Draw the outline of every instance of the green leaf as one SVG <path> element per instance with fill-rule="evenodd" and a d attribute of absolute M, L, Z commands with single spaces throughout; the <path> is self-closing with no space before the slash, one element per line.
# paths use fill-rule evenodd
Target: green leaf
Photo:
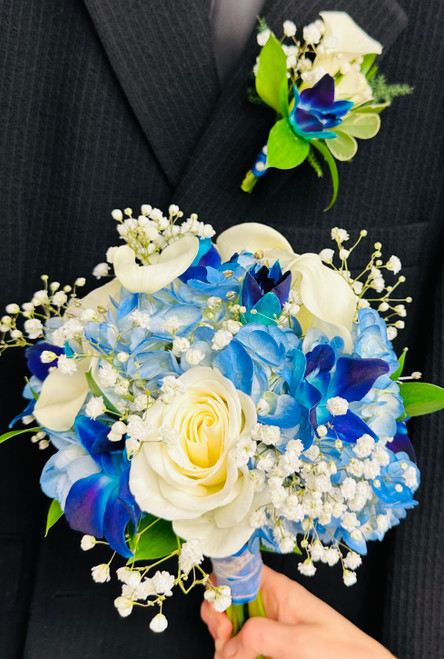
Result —
<path fill-rule="evenodd" d="M 339 186 L 339 180 L 337 168 L 335 161 L 328 148 L 326 147 L 324 142 L 320 140 L 313 140 L 310 144 L 320 152 L 323 157 L 329 168 L 332 182 L 333 189 L 332 198 L 328 207 L 324 211 L 324 212 L 330 209 L 334 204 L 336 200 L 338 192 Z"/>
<path fill-rule="evenodd" d="M 256 77 L 256 90 L 261 99 L 278 113 L 288 117 L 288 86 L 286 58 L 281 45 L 274 35 L 271 34 L 267 42 L 260 51 L 258 71 Z"/>
<path fill-rule="evenodd" d="M 310 143 L 302 139 L 295 135 L 287 119 L 281 119 L 272 128 L 269 135 L 267 147 L 267 166 L 274 167 L 280 169 L 291 169 L 299 165 L 307 158 L 310 148 Z"/>
<path fill-rule="evenodd" d="M 435 412 L 444 409 L 444 389 L 433 384 L 418 382 L 399 382 L 401 398 L 403 398 L 405 410 L 405 415 L 409 417 L 419 416 Z"/>
<path fill-rule="evenodd" d="M 404 348 L 403 352 L 399 358 L 398 360 L 399 364 L 399 366 L 397 370 L 390 376 L 393 381 L 397 381 L 402 374 L 403 373 L 406 355 L 408 351 L 408 348 Z"/>
<path fill-rule="evenodd" d="M 62 510 L 59 502 L 54 499 L 51 503 L 48 513 L 46 526 L 45 537 L 47 536 L 49 531 L 54 525 L 64 514 L 63 510 Z"/>
<path fill-rule="evenodd" d="M 121 414 L 117 409 L 111 402 L 103 393 L 99 386 L 98 386 L 91 373 L 89 370 L 85 375 L 88 383 L 89 388 L 95 397 L 102 396 L 107 410 L 116 414 L 119 416 Z"/>
<path fill-rule="evenodd" d="M 346 133 L 335 128 L 336 138 L 326 140 L 328 148 L 336 159 L 342 161 L 348 161 L 355 155 L 358 147 L 355 139 Z"/>
<path fill-rule="evenodd" d="M 22 434 L 31 432 L 36 433 L 42 430 L 42 427 L 35 427 L 31 428 L 27 428 L 15 431 L 10 431 L 5 433 L 0 436 L 0 444 L 6 441 L 11 438 Z"/>
<path fill-rule="evenodd" d="M 351 136 L 361 139 L 371 139 L 377 134 L 380 128 L 381 122 L 380 116 L 375 113 L 362 113 L 358 114 L 354 113 L 344 120 L 340 126 L 340 132 L 343 132 Z"/>
<path fill-rule="evenodd" d="M 169 555 L 178 548 L 178 539 L 176 535 L 173 531 L 171 522 L 146 514 L 140 522 L 137 533 L 131 535 L 129 542 L 129 547 L 134 553 L 134 560 L 149 560 L 161 558 Z M 140 533 L 138 541 L 137 538 Z"/>
<path fill-rule="evenodd" d="M 365 77 L 371 71 L 375 60 L 377 55 L 375 54 L 368 54 L 363 57 L 363 61 L 361 64 L 360 71 Z"/>
<path fill-rule="evenodd" d="M 384 103 L 377 103 L 369 102 L 371 103 L 366 103 L 359 106 L 355 109 L 352 110 L 353 114 L 358 113 L 373 113 L 378 114 L 388 107 L 390 105 L 388 102 Z"/>

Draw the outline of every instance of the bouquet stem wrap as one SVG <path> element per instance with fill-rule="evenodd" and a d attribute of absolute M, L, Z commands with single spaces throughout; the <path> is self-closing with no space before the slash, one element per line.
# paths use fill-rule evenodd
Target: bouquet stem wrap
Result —
<path fill-rule="evenodd" d="M 260 552 L 256 553 L 251 553 L 248 548 L 244 548 L 234 555 L 229 557 L 224 558 L 212 559 L 213 568 L 217 581 L 218 585 L 228 585 L 231 589 L 232 602 L 236 605 L 243 604 L 255 600 L 259 591 L 263 564 Z"/>

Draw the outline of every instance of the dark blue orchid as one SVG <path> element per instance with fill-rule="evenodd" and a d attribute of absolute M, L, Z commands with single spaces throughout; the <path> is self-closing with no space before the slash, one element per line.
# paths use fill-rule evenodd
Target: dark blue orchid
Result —
<path fill-rule="evenodd" d="M 73 529 L 107 540 L 114 551 L 128 559 L 132 554 L 125 541 L 125 530 L 130 521 L 137 527 L 140 511 L 129 488 L 129 475 L 130 465 L 124 449 L 124 441 L 112 442 L 108 440 L 109 426 L 83 416 L 78 416 L 75 423 L 75 430 L 82 445 L 101 470 L 78 480 L 72 485 L 67 497 L 65 507 L 65 515 L 68 522 Z"/>
<path fill-rule="evenodd" d="M 332 76 L 326 74 L 312 87 L 303 90 L 300 95 L 295 85 L 294 90 L 294 105 L 289 117 L 294 132 L 305 140 L 318 139 L 330 139 L 338 136 L 332 131 L 326 130 L 341 124 L 343 116 L 351 110 L 354 102 L 343 100 L 335 101 L 335 83 Z"/>
<path fill-rule="evenodd" d="M 241 289 L 241 304 L 247 309 L 243 315 L 243 319 L 245 323 L 254 322 L 258 322 L 264 325 L 275 325 L 284 305 L 287 301 L 289 296 L 291 284 L 291 272 L 288 271 L 283 274 L 280 264 L 277 260 L 270 270 L 268 267 L 256 264 L 248 270 L 243 281 Z"/>
<path fill-rule="evenodd" d="M 26 353 L 27 365 L 32 374 L 36 376 L 41 381 L 45 380 L 49 373 L 49 369 L 57 365 L 57 357 L 64 353 L 64 349 L 44 341 L 41 341 L 27 348 Z M 41 360 L 41 356 L 44 351 L 52 351 L 56 356 L 53 361 L 44 364 Z"/>
<path fill-rule="evenodd" d="M 321 400 L 312 410 L 310 421 L 315 429 L 321 424 L 326 426 L 330 437 L 338 438 L 347 443 L 354 443 L 357 439 L 365 434 L 371 435 L 377 442 L 378 437 L 364 421 L 349 408 L 345 414 L 334 416 L 327 409 L 327 401 L 332 398 L 339 397 L 350 403 L 362 400 L 379 377 L 389 371 L 389 366 L 385 361 L 378 359 L 358 359 L 346 357 L 340 357 L 337 361 L 333 348 L 327 344 L 317 346 L 310 352 L 306 356 L 307 363 L 305 376 L 307 381 L 321 393 Z"/>

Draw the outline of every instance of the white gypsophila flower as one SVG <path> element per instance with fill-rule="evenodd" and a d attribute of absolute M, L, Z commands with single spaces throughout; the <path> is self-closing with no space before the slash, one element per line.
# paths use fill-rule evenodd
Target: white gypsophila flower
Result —
<path fill-rule="evenodd" d="M 220 350 L 225 347 L 231 342 L 233 336 L 230 331 L 224 330 L 217 330 L 213 337 L 212 344 L 212 350 Z"/>
<path fill-rule="evenodd" d="M 393 255 L 389 258 L 389 259 L 386 264 L 386 268 L 396 274 L 401 270 L 402 264 L 400 260 L 397 256 Z"/>
<path fill-rule="evenodd" d="M 256 449 L 256 443 L 248 438 L 243 438 L 237 442 L 235 446 L 229 451 L 229 456 L 232 461 L 237 467 L 241 467 L 247 465 L 250 459 L 255 455 Z"/>
<path fill-rule="evenodd" d="M 42 322 L 38 319 L 33 318 L 25 321 L 24 325 L 24 329 L 30 339 L 36 339 L 43 335 L 43 327 Z"/>
<path fill-rule="evenodd" d="M 349 233 L 345 230 L 341 228 L 335 227 L 331 230 L 331 236 L 333 240 L 340 242 L 345 242 L 350 239 L 349 238 Z"/>
<path fill-rule="evenodd" d="M 130 415 L 127 420 L 127 436 L 139 441 L 148 441 L 151 434 L 151 425 L 143 418 L 137 415 Z"/>
<path fill-rule="evenodd" d="M 119 248 L 116 246 L 113 246 L 109 247 L 106 253 L 106 259 L 108 263 L 112 264 L 114 259 L 114 254 L 117 252 L 115 251 Z"/>
<path fill-rule="evenodd" d="M 283 32 L 286 37 L 293 37 L 296 33 L 297 28 L 295 23 L 293 21 L 287 20 L 283 22 Z"/>
<path fill-rule="evenodd" d="M 334 255 L 334 251 L 333 249 L 325 248 L 319 253 L 319 255 L 322 261 L 327 264 L 331 264 L 333 260 Z"/>
<path fill-rule="evenodd" d="M 347 260 L 350 254 L 350 251 L 346 249 L 343 248 L 339 250 L 339 255 L 340 259 L 344 261 Z"/>
<path fill-rule="evenodd" d="M 157 633 L 161 633 L 166 629 L 168 625 L 168 621 L 164 614 L 158 613 L 151 621 L 149 626 L 152 631 Z"/>
<path fill-rule="evenodd" d="M 47 290 L 43 289 L 40 290 L 35 292 L 32 299 L 32 303 L 34 306 L 38 306 L 46 304 L 49 301 L 48 294 Z"/>
<path fill-rule="evenodd" d="M 130 598 L 119 596 L 114 601 L 114 605 L 118 612 L 121 617 L 126 617 L 130 615 L 133 609 L 134 604 Z"/>
<path fill-rule="evenodd" d="M 114 367 L 108 362 L 102 362 L 98 370 L 97 377 L 99 383 L 102 387 L 106 388 L 110 388 L 114 386 L 116 382 L 118 377 L 118 373 Z"/>
<path fill-rule="evenodd" d="M 111 427 L 111 429 L 107 436 L 110 441 L 120 441 L 125 433 L 126 435 L 126 424 L 121 421 L 116 421 Z"/>
<path fill-rule="evenodd" d="M 318 446 L 314 444 L 312 444 L 304 453 L 304 454 L 308 459 L 312 461 L 316 461 L 319 456 L 320 452 L 320 450 Z"/>
<path fill-rule="evenodd" d="M 352 512 L 345 512 L 343 516 L 342 517 L 342 525 L 345 530 L 350 532 L 360 526 L 359 521 L 357 518 L 356 513 Z"/>
<path fill-rule="evenodd" d="M 356 495 L 357 484 L 355 479 L 351 477 L 346 477 L 340 487 L 341 493 L 345 500 L 352 499 Z"/>
<path fill-rule="evenodd" d="M 187 351 L 190 347 L 190 342 L 188 338 L 184 337 L 176 336 L 173 341 L 172 348 L 173 353 L 178 356 Z"/>
<path fill-rule="evenodd" d="M 191 348 L 186 351 L 185 357 L 189 364 L 193 366 L 196 366 L 202 362 L 205 358 L 205 353 L 202 351 L 198 349 L 193 349 Z"/>
<path fill-rule="evenodd" d="M 117 221 L 121 221 L 123 218 L 123 214 L 121 210 L 119 209 L 113 209 L 111 213 L 112 218 Z"/>
<path fill-rule="evenodd" d="M 308 86 L 313 86 L 323 78 L 327 72 L 323 66 L 317 66 L 309 70 L 305 71 L 300 75 L 302 79 Z"/>
<path fill-rule="evenodd" d="M 87 308 L 81 312 L 80 318 L 84 323 L 97 319 L 97 313 L 95 309 L 91 308 Z"/>
<path fill-rule="evenodd" d="M 363 472 L 365 479 L 372 480 L 379 476 L 381 469 L 380 463 L 376 460 L 367 459 L 363 461 Z"/>
<path fill-rule="evenodd" d="M 282 553 L 293 553 L 296 543 L 296 536 L 289 534 L 289 535 L 285 535 L 280 538 L 278 542 L 280 551 Z"/>
<path fill-rule="evenodd" d="M 278 426 L 267 425 L 258 423 L 253 429 L 251 435 L 254 440 L 261 442 L 267 445 L 277 445 L 280 441 L 280 430 Z"/>
<path fill-rule="evenodd" d="M 331 567 L 335 565 L 339 561 L 340 557 L 340 555 L 337 549 L 333 547 L 329 547 L 325 549 L 324 557 L 324 561 Z"/>
<path fill-rule="evenodd" d="M 347 554 L 343 561 L 343 565 L 347 568 L 351 570 L 355 570 L 360 566 L 362 562 L 362 558 L 361 557 L 358 553 L 350 551 Z"/>
<path fill-rule="evenodd" d="M 223 329 L 225 329 L 233 335 L 236 335 L 242 327 L 243 326 L 241 322 L 229 319 L 223 322 Z"/>
<path fill-rule="evenodd" d="M 162 399 L 165 402 L 169 402 L 174 396 L 185 393 L 186 388 L 183 382 L 177 377 L 172 375 L 168 375 L 163 378 L 162 382 L 161 391 L 163 392 Z"/>
<path fill-rule="evenodd" d="M 389 326 L 387 329 L 387 336 L 390 341 L 393 341 L 397 336 L 398 332 L 396 328 L 392 326 Z"/>
<path fill-rule="evenodd" d="M 93 580 L 97 583 L 104 583 L 110 581 L 110 570 L 108 564 L 99 564 L 91 568 L 91 572 Z"/>
<path fill-rule="evenodd" d="M 137 309 L 132 312 L 129 317 L 134 323 L 136 325 L 148 330 L 150 329 L 151 319 L 149 313 L 141 311 Z"/>
<path fill-rule="evenodd" d="M 314 45 L 318 44 L 322 36 L 320 31 L 318 27 L 315 23 L 311 23 L 303 28 L 303 37 L 305 41 L 309 44 Z"/>
<path fill-rule="evenodd" d="M 199 565 L 203 560 L 203 554 L 200 548 L 199 540 L 195 538 L 191 538 L 191 539 L 187 541 L 181 546 L 180 555 L 180 568 L 184 574 L 188 574 L 193 567 Z"/>
<path fill-rule="evenodd" d="M 7 305 L 5 309 L 8 314 L 17 314 L 20 312 L 20 308 L 18 304 L 14 303 L 11 303 Z"/>
<path fill-rule="evenodd" d="M 63 306 L 67 301 L 68 297 L 64 291 L 59 291 L 53 295 L 51 299 L 51 302 L 54 306 L 59 307 Z"/>
<path fill-rule="evenodd" d="M 161 594 L 165 594 L 167 596 L 172 596 L 172 589 L 174 586 L 175 576 L 166 571 L 156 571 L 153 577 L 153 582 L 157 593 Z"/>
<path fill-rule="evenodd" d="M 267 42 L 270 36 L 271 32 L 268 28 L 258 33 L 257 38 L 257 42 L 259 46 L 264 46 Z"/>
<path fill-rule="evenodd" d="M 375 442 L 373 438 L 368 434 L 364 434 L 362 437 L 358 438 L 354 447 L 353 446 L 353 451 L 357 456 L 359 458 L 365 458 L 369 456 L 373 451 L 375 447 Z"/>
<path fill-rule="evenodd" d="M 134 398 L 133 407 L 136 411 L 143 411 L 147 409 L 149 402 L 149 401 L 148 397 L 146 393 L 143 393 L 138 395 Z"/>
<path fill-rule="evenodd" d="M 411 489 L 415 489 L 418 487 L 418 483 L 417 474 L 415 467 L 411 466 L 404 472 L 403 477 L 404 481 L 407 486 Z"/>
<path fill-rule="evenodd" d="M 261 508 L 251 513 L 249 520 L 250 524 L 253 528 L 261 528 L 267 524 L 267 517 L 266 512 L 264 508 Z"/>
<path fill-rule="evenodd" d="M 131 437 L 130 437 L 126 439 L 125 444 L 125 448 L 128 459 L 130 459 L 136 455 L 140 449 L 141 444 L 140 443 L 138 439 Z"/>
<path fill-rule="evenodd" d="M 317 562 L 323 560 L 324 556 L 324 547 L 320 541 L 316 540 L 309 548 L 311 559 L 313 562 Z"/>
<path fill-rule="evenodd" d="M 129 567 L 125 566 L 121 567 L 116 570 L 116 575 L 119 581 L 123 582 L 124 583 L 128 583 L 128 579 L 132 573 L 133 572 Z"/>
<path fill-rule="evenodd" d="M 66 356 L 67 355 L 63 354 L 59 356 L 57 362 L 57 366 L 61 372 L 65 375 L 73 375 L 77 370 L 77 364 L 75 360 Z"/>
<path fill-rule="evenodd" d="M 85 409 L 86 416 L 92 419 L 96 419 L 99 416 L 105 413 L 106 409 L 106 406 L 104 402 L 103 396 L 98 396 L 96 397 L 92 397 L 88 402 Z"/>
<path fill-rule="evenodd" d="M 313 576 L 316 572 L 316 568 L 310 558 L 308 558 L 303 562 L 298 564 L 298 568 L 299 572 L 305 576 Z"/>
<path fill-rule="evenodd" d="M 326 406 L 328 411 L 334 416 L 341 416 L 346 414 L 348 410 L 349 404 L 347 400 L 341 397 L 337 396 L 331 398 L 327 400 Z"/>
<path fill-rule="evenodd" d="M 263 416 L 267 415 L 270 410 L 270 406 L 268 402 L 267 402 L 265 398 L 261 398 L 258 402 L 256 406 L 256 408 L 258 415 Z"/>
<path fill-rule="evenodd" d="M 91 535 L 83 535 L 81 539 L 80 546 L 83 551 L 87 551 L 91 549 L 95 546 L 97 541 L 95 537 Z"/>
<path fill-rule="evenodd" d="M 211 588 L 205 591 L 204 598 L 211 603 L 216 611 L 221 613 L 227 610 L 231 604 L 232 600 L 231 595 L 231 590 L 229 586 L 225 585 Z"/>
<path fill-rule="evenodd" d="M 43 350 L 40 356 L 40 360 L 41 362 L 46 364 L 56 360 L 57 358 L 57 354 L 52 351 L 48 350 Z"/>
<path fill-rule="evenodd" d="M 346 586 L 350 586 L 354 585 L 357 581 L 357 577 L 355 573 L 355 572 L 348 570 L 344 570 L 343 575 L 343 581 Z"/>
<path fill-rule="evenodd" d="M 358 281 L 352 281 L 351 284 L 352 289 L 356 295 L 360 295 L 362 293 L 364 286 L 362 282 Z"/>
<path fill-rule="evenodd" d="M 255 491 L 260 492 L 264 490 L 265 486 L 265 473 L 257 469 L 250 469 L 248 475 L 250 479 L 253 483 Z"/>
<path fill-rule="evenodd" d="M 105 262 L 104 262 L 97 264 L 94 268 L 92 272 L 93 276 L 97 279 L 100 279 L 108 275 L 110 268 L 109 264 Z"/>
<path fill-rule="evenodd" d="M 165 332 L 171 335 L 175 334 L 179 329 L 182 323 L 177 315 L 171 314 L 165 321 L 161 326 L 161 331 Z"/>

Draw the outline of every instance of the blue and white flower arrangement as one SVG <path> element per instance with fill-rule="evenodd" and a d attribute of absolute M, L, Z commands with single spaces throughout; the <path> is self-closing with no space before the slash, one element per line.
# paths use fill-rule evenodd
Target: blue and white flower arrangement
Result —
<path fill-rule="evenodd" d="M 0 351 L 23 345 L 31 374 L 24 390 L 27 407 L 11 424 L 23 423 L 26 427 L 3 434 L 1 441 L 28 431 L 41 448 L 55 449 L 41 472 L 41 488 L 52 499 L 47 522 L 48 530 L 63 514 L 72 529 L 82 532 L 81 547 L 87 551 L 99 543 L 109 545 L 112 559 L 91 568 L 94 581 L 107 582 L 120 555 L 125 561 L 115 572 L 123 587 L 114 604 L 122 616 L 128 616 L 135 606 L 160 608 L 150 623 L 155 632 L 166 628 L 165 603 L 176 586 L 186 592 L 198 583 L 208 586 L 205 595 L 219 611 L 228 609 L 237 629 L 247 603 L 250 614 L 262 613 L 260 594 L 261 550 L 299 554 L 299 571 L 313 576 L 318 562 L 341 566 L 344 584 L 352 585 L 369 541 L 380 539 L 413 508 L 420 475 L 406 427 L 408 417 L 444 408 L 444 390 L 416 381 L 421 375 L 402 376 L 405 353 L 398 359 L 390 342 L 403 326 L 408 300 L 393 299 L 402 263 L 393 255 L 384 263 L 378 242 L 368 264 L 355 280 L 351 277 L 348 259 L 367 232 L 362 230 L 354 246 L 344 247 L 350 237 L 344 229 L 331 230 L 336 249 L 298 255 L 280 233 L 265 225 L 250 223 L 231 227 L 214 242 L 214 230 L 194 215 L 184 220 L 178 206 L 170 206 L 168 216 L 146 204 L 136 218 L 130 209 L 112 211 L 123 245 L 109 248 L 106 261 L 93 269 L 96 277 L 115 276 L 83 298 L 77 293 L 86 281 L 79 278 L 73 287 L 47 282 L 25 305 L 9 304 L 0 324 Z M 211 558 L 218 582 L 214 585 L 202 564 L 204 557 Z M 158 568 L 170 557 L 177 557 L 176 574 Z M 384 271 L 397 280 L 386 286 Z"/>
<path fill-rule="evenodd" d="M 241 187 L 245 192 L 251 193 L 258 180 L 271 168 L 286 170 L 295 168 L 307 161 L 314 169 L 319 178 L 323 173 L 318 157 L 328 166 L 333 186 L 332 198 L 328 208 L 334 204 L 338 193 L 339 181 L 336 161 L 350 161 L 358 150 L 358 139 L 372 139 L 378 132 L 381 125 L 380 113 L 389 106 L 393 98 L 411 93 L 412 88 L 404 84 L 387 85 L 384 76 L 379 74 L 375 59 L 382 53 L 383 45 L 371 37 L 344 11 L 322 11 L 318 20 L 304 27 L 299 39 L 295 23 L 288 20 L 283 23 L 283 35 L 279 41 L 263 21 L 259 21 L 257 40 L 261 50 L 254 68 L 255 90 L 250 90 L 251 101 L 265 104 L 275 112 L 276 120 L 269 133 L 268 140 L 243 180 Z"/>

